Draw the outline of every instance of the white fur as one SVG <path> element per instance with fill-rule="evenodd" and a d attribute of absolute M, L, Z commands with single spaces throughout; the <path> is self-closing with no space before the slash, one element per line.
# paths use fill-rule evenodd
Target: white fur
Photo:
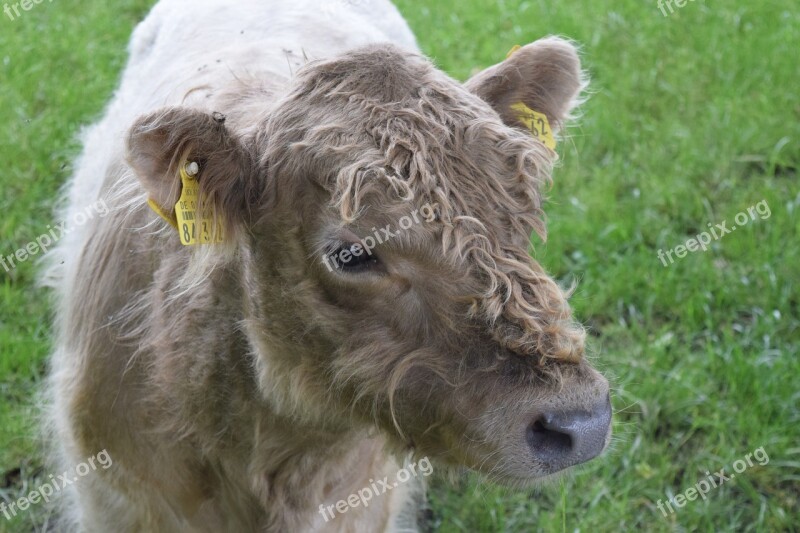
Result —
<path fill-rule="evenodd" d="M 124 160 L 124 145 L 128 129 L 138 117 L 161 107 L 179 105 L 205 109 L 213 99 L 207 97 L 232 84 L 236 79 L 257 79 L 284 85 L 307 60 L 325 58 L 367 43 L 391 42 L 415 51 L 417 46 L 412 33 L 394 6 L 387 0 L 162 0 L 135 30 L 129 48 L 130 57 L 120 85 L 101 120 L 83 133 L 84 150 L 76 163 L 75 174 L 66 186 L 59 220 L 72 220 L 74 215 L 100 199 L 110 198 L 111 209 L 130 209 L 132 201 L 144 202 L 143 192 L 133 200 L 124 194 L 125 204 L 113 201 L 115 189 L 139 186 Z M 61 308 L 57 313 L 59 338 L 53 357 L 53 383 L 65 391 L 71 387 L 73 376 L 69 365 L 77 365 L 81 357 L 68 355 L 80 352 L 80 347 L 70 346 L 64 334 L 69 325 L 68 304 L 82 297 L 74 292 L 78 260 L 88 243 L 88 228 L 72 226 L 46 260 L 49 265 L 43 277 L 44 283 L 54 288 Z M 117 516 L 120 526 L 136 514 L 127 502 L 98 486 L 93 492 L 95 499 L 77 499 L 75 493 L 67 496 L 73 506 L 61 527 L 69 527 L 78 521 L 84 529 L 99 529 L 91 513 Z M 69 465 L 80 452 L 62 437 L 70 434 L 70 407 L 51 399 L 50 411 L 52 438 L 62 438 L 58 452 L 64 465 Z M 416 489 L 411 483 L 391 494 L 393 514 L 397 514 Z M 321 528 L 339 529 L 354 524 L 343 519 L 327 525 L 315 516 Z M 206 526 L 210 532 L 215 526 L 210 522 Z M 84 480 L 87 489 L 92 480 Z"/>
<path fill-rule="evenodd" d="M 100 198 L 104 186 L 109 188 L 127 172 L 123 159 L 124 138 L 128 129 L 137 117 L 161 107 L 178 104 L 203 108 L 205 98 L 238 77 L 269 79 L 286 79 L 307 60 L 325 58 L 364 44 L 376 42 L 390 42 L 417 51 L 415 38 L 403 18 L 389 0 L 239 0 L 227 2 L 220 0 L 161 0 L 135 30 L 129 46 L 130 57 L 119 88 L 111 101 L 103 118 L 84 132 L 84 151 L 76 164 L 76 173 L 69 182 L 61 220 L 68 220 Z M 45 282 L 63 295 L 69 292 L 70 280 L 77 274 L 69 268 L 86 241 L 85 228 L 73 227 L 50 257 Z"/>

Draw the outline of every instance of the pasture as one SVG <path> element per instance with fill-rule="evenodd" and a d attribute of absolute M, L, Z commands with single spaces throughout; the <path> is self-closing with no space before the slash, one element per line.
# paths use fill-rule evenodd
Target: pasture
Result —
<path fill-rule="evenodd" d="M 590 329 L 592 360 L 613 384 L 614 444 L 603 457 L 531 492 L 517 492 L 484 484 L 474 475 L 451 481 L 434 476 L 428 520 L 433 530 L 445 532 L 610 531 L 794 531 L 800 528 L 800 288 L 800 189 L 796 167 L 800 161 L 800 69 L 798 65 L 800 10 L 794 0 L 764 0 L 727 4 L 696 0 L 663 12 L 655 2 L 479 0 L 397 0 L 425 52 L 438 66 L 459 80 L 504 58 L 508 49 L 551 33 L 568 37 L 581 44 L 583 64 L 591 78 L 590 97 L 557 149 L 561 157 L 547 203 L 549 241 L 534 240 L 535 257 L 565 285 L 578 282 L 572 301 L 576 316 Z M 118 80 L 131 30 L 150 8 L 153 0 L 86 1 L 79 5 L 45 1 L 13 17 L 0 13 L 0 228 L 0 254 L 6 259 L 58 225 L 51 212 L 60 187 L 71 173 L 81 127 L 98 119 Z M 35 394 L 46 371 L 52 313 L 46 292 L 35 285 L 38 252 L 0 267 L 0 501 L 10 502 L 33 490 L 53 472 L 45 472 L 37 432 Z M 8 520 L 0 513 L 0 532 L 40 531 L 49 518 L 39 505 Z M 721 469 L 732 479 L 691 499 L 691 489 Z M 699 235 L 713 232 L 703 251 Z M 658 505 L 672 498 L 672 511 Z"/>

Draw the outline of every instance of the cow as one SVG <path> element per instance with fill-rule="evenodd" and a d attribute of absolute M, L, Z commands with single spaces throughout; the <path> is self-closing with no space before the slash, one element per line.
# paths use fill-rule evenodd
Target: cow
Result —
<path fill-rule="evenodd" d="M 400 470 L 427 460 L 440 475 L 474 470 L 492 482 L 521 489 L 600 455 L 610 440 L 611 414 L 608 382 L 585 358 L 585 331 L 572 315 L 567 292 L 532 257 L 531 235 L 546 236 L 543 200 L 557 156 L 551 144 L 573 116 L 586 84 L 575 44 L 557 36 L 535 40 L 461 84 L 421 54 L 411 31 L 389 0 L 329 3 L 325 0 L 160 0 L 134 31 L 121 83 L 101 119 L 84 133 L 83 149 L 65 194 L 63 219 L 102 199 L 109 213 L 70 230 L 51 254 L 45 279 L 55 292 L 55 340 L 47 386 L 48 425 L 55 471 L 67 470 L 102 450 L 114 463 L 64 487 L 58 528 L 91 532 L 397 531 L 417 528 L 417 512 L 425 500 L 423 476 L 392 484 Z M 368 486 L 379 490 L 353 504 Z"/>

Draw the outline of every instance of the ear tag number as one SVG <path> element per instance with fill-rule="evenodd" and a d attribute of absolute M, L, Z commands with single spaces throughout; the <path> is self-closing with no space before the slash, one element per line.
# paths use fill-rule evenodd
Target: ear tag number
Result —
<path fill-rule="evenodd" d="M 185 246 L 190 246 L 223 242 L 223 228 L 220 220 L 214 220 L 211 212 L 206 207 L 201 217 L 198 212 L 199 184 L 195 177 L 199 170 L 197 163 L 189 163 L 180 167 L 180 173 L 182 185 L 181 195 L 175 206 L 175 211 L 181 243 Z"/>
<path fill-rule="evenodd" d="M 510 106 L 517 114 L 518 118 L 532 134 L 537 139 L 550 149 L 555 151 L 556 143 L 553 133 L 546 115 L 538 112 L 531 109 L 523 103 L 519 102 Z"/>

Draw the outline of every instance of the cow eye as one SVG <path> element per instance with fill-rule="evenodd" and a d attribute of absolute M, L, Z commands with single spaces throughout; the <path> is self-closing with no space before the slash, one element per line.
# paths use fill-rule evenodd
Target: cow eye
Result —
<path fill-rule="evenodd" d="M 356 273 L 366 271 L 379 265 L 379 261 L 374 252 L 369 251 L 360 243 L 342 243 L 334 248 L 327 254 L 326 263 L 329 267 L 345 273 Z"/>

